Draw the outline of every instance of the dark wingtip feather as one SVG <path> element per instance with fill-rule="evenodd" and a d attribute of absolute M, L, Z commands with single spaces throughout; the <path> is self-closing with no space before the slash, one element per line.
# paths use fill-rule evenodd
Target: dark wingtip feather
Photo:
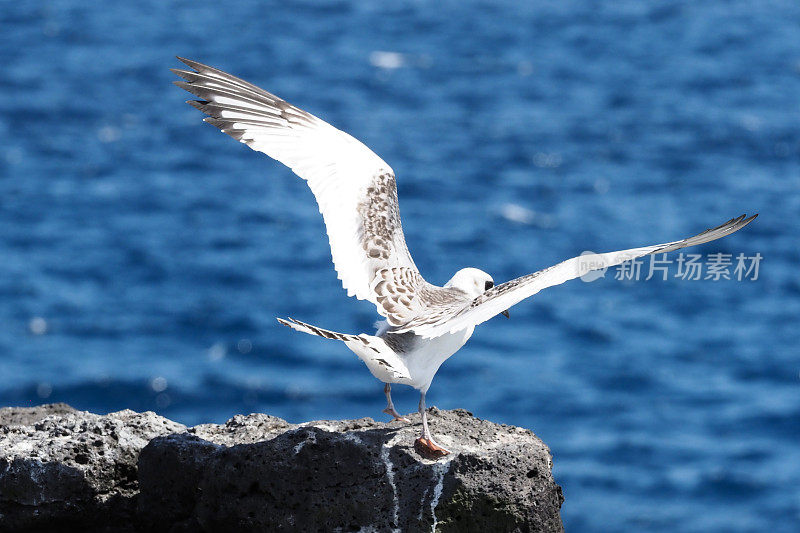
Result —
<path fill-rule="evenodd" d="M 742 222 L 741 227 L 743 227 L 747 225 L 757 218 L 759 214 L 757 213 L 756 213 Z"/>
<path fill-rule="evenodd" d="M 210 91 L 206 88 L 184 81 L 178 80 L 173 82 L 173 84 L 200 98 L 206 99 L 203 97 L 208 95 Z"/>
<path fill-rule="evenodd" d="M 672 243 L 667 246 L 658 249 L 650 253 L 663 253 L 683 248 L 689 246 L 693 246 L 713 241 L 732 234 L 740 230 L 754 220 L 758 215 L 758 213 L 748 218 L 746 214 L 733 218 L 721 225 L 706 230 L 701 233 L 683 240 Z"/>
<path fill-rule="evenodd" d="M 246 133 L 246 130 L 232 128 L 232 123 L 229 121 L 219 119 L 212 117 L 207 117 L 202 120 L 216 128 L 240 142 Z"/>
<path fill-rule="evenodd" d="M 170 70 L 171 72 L 184 80 L 191 82 L 197 80 L 197 72 L 182 69 L 172 68 Z"/>
<path fill-rule="evenodd" d="M 206 108 L 205 106 L 209 104 L 209 102 L 205 100 L 187 100 L 186 103 L 199 110 L 203 112 L 206 112 Z"/>
<path fill-rule="evenodd" d="M 192 68 L 199 72 L 204 68 L 210 68 L 203 64 L 180 56 L 176 56 L 177 59 Z"/>
<path fill-rule="evenodd" d="M 231 122 L 213 117 L 210 116 L 203 119 L 204 121 L 221 129 L 224 131 L 226 129 L 231 125 Z"/>

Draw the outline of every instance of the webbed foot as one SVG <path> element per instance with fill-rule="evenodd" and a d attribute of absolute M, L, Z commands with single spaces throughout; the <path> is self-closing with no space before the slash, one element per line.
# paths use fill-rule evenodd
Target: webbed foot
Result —
<path fill-rule="evenodd" d="M 450 454 L 450 451 L 440 446 L 431 438 L 418 437 L 414 442 L 415 449 L 421 456 L 431 459 L 437 459 Z"/>

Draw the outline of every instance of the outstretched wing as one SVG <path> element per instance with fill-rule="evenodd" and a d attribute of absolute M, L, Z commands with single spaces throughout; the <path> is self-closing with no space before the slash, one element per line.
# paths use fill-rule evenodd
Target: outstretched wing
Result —
<path fill-rule="evenodd" d="M 592 255 L 589 261 L 586 256 L 576 257 L 542 270 L 495 286 L 465 305 L 451 307 L 447 313 L 430 316 L 421 315 L 394 331 L 398 332 L 413 331 L 418 335 L 428 338 L 458 331 L 480 324 L 525 299 L 530 297 L 544 289 L 584 275 L 589 272 L 617 265 L 629 260 L 647 255 L 667 252 L 712 241 L 733 233 L 750 223 L 757 215 L 747 218 L 743 215 L 714 228 L 709 229 L 693 237 L 678 241 L 608 253 Z"/>
<path fill-rule="evenodd" d="M 424 284 L 406 246 L 400 218 L 394 173 L 384 161 L 359 141 L 316 117 L 249 83 L 217 69 L 178 57 L 195 71 L 172 69 L 182 80 L 175 84 L 203 100 L 187 102 L 210 116 L 204 120 L 236 139 L 286 165 L 307 182 L 315 197 L 325 222 L 335 268 L 348 295 L 374 302 L 383 316 L 390 316 L 392 312 L 387 305 L 406 317 L 409 312 L 399 300 L 390 302 L 375 290 L 380 281 L 388 281 L 392 287 L 413 292 L 414 287 L 404 287 L 404 279 Z"/>

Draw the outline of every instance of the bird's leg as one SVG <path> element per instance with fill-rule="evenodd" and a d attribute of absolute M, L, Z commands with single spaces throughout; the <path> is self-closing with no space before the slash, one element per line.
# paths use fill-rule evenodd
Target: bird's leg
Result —
<path fill-rule="evenodd" d="M 389 383 L 385 383 L 384 391 L 387 401 L 387 407 L 382 411 L 392 416 L 393 416 L 393 421 L 411 422 L 409 419 L 404 417 L 397 412 L 394 407 L 391 397 L 391 387 Z"/>
<path fill-rule="evenodd" d="M 422 391 L 419 406 L 419 412 L 421 416 L 423 428 L 422 436 L 415 441 L 415 449 L 422 455 L 432 458 L 438 458 L 450 454 L 450 451 L 440 446 L 432 439 L 427 422 L 427 412 L 425 404 L 425 393 Z"/>

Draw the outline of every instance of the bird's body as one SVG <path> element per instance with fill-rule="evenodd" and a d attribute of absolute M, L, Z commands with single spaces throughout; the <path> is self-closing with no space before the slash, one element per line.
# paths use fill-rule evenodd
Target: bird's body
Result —
<path fill-rule="evenodd" d="M 292 319 L 277 319 L 283 324 L 299 331 L 335 340 L 340 340 L 364 362 L 374 377 L 385 383 L 408 385 L 424 393 L 428 390 L 435 374 L 443 362 L 458 351 L 467 342 L 474 332 L 474 327 L 429 339 L 417 335 L 412 332 L 394 333 L 385 328 L 386 322 L 382 321 L 375 335 L 349 335 L 326 330 Z"/>
<path fill-rule="evenodd" d="M 426 339 L 413 333 L 385 334 L 390 338 L 400 338 L 409 336 L 406 351 L 402 352 L 400 356 L 405 362 L 413 381 L 409 384 L 422 392 L 427 392 L 435 375 L 442 363 L 463 347 L 473 334 L 474 326 L 469 328 L 430 339 Z"/>
<path fill-rule="evenodd" d="M 390 384 L 410 385 L 421 392 L 419 411 L 424 429 L 416 444 L 420 450 L 434 456 L 450 453 L 433 442 L 428 428 L 424 397 L 440 365 L 467 343 L 476 326 L 498 314 L 508 316 L 507 309 L 543 289 L 631 259 L 709 242 L 737 231 L 756 218 L 743 215 L 690 238 L 672 242 L 595 255 L 590 262 L 578 257 L 495 286 L 490 275 L 476 268 L 461 268 L 442 288 L 427 282 L 418 271 L 408 250 L 402 230 L 394 173 L 388 164 L 353 137 L 256 86 L 207 65 L 179 58 L 194 70 L 172 69 L 183 80 L 174 83 L 202 99 L 187 102 L 210 116 L 204 120 L 247 145 L 287 165 L 309 185 L 317 201 L 327 229 L 334 265 L 348 295 L 372 302 L 384 320 L 374 335 L 337 333 L 292 319 L 278 321 L 299 331 L 343 342 L 364 362 L 374 376 L 385 384 L 386 412 L 403 421 L 391 402 Z"/>

